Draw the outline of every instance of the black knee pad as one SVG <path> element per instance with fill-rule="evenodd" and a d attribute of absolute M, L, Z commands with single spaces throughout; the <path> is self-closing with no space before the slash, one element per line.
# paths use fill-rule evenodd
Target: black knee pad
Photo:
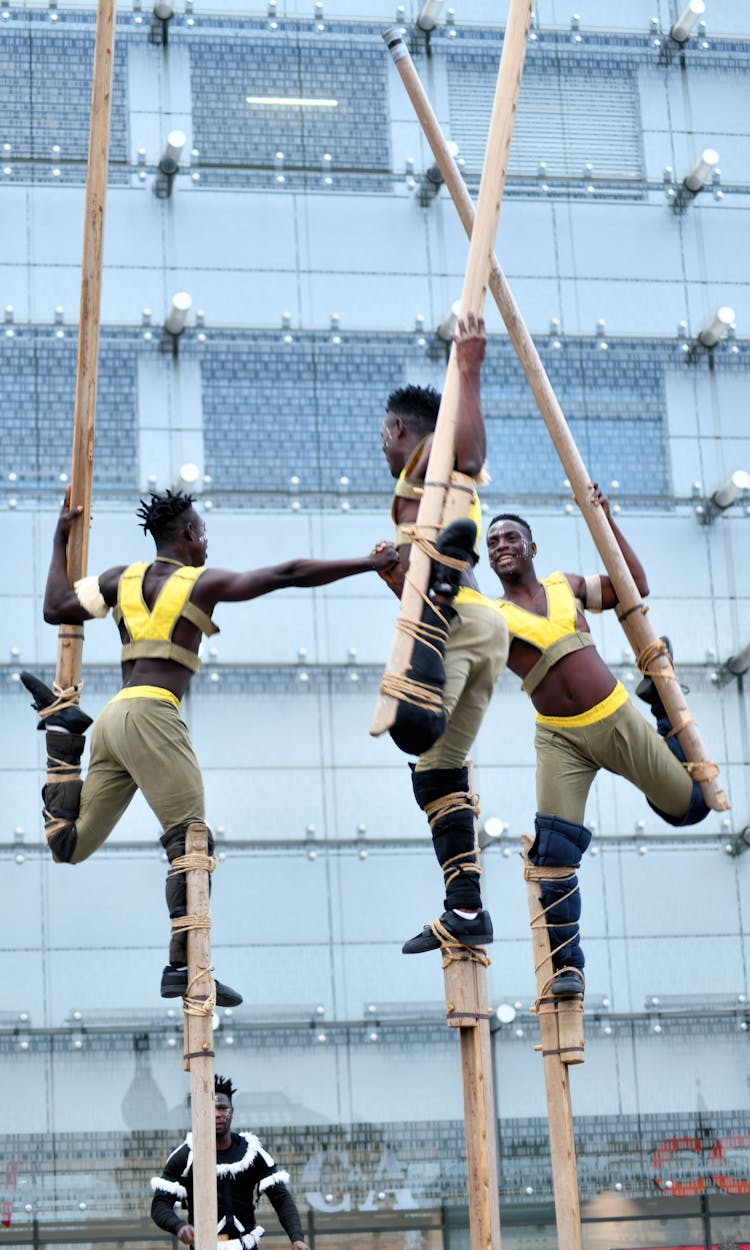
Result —
<path fill-rule="evenodd" d="M 170 920 L 185 916 L 187 912 L 187 886 L 185 872 L 167 872 L 165 894 Z M 160 838 L 170 864 L 185 854 L 186 834 L 190 821 L 165 832 Z M 187 933 L 172 933 L 169 950 L 170 964 L 184 964 L 187 960 Z M 208 828 L 207 848 L 209 856 L 214 852 L 214 837 Z M 211 887 L 211 878 L 209 873 L 209 892 Z"/>
<path fill-rule="evenodd" d="M 412 705 L 403 701 L 399 701 L 395 720 L 389 731 L 391 737 L 397 747 L 406 754 L 419 756 L 431 749 L 443 734 L 447 726 L 447 718 L 443 708 L 438 712 Z"/>
<path fill-rule="evenodd" d="M 52 835 L 47 838 L 47 844 L 55 862 L 70 863 L 76 850 L 78 837 L 75 822 L 71 822 L 58 830 Z"/>
<path fill-rule="evenodd" d="M 476 818 L 470 805 L 468 767 L 451 769 L 412 770 L 412 783 L 417 804 L 424 810 L 432 803 L 451 794 L 466 795 L 466 803 L 443 816 L 429 816 L 434 849 L 439 863 L 444 869 L 446 888 L 444 907 L 477 910 L 482 908 L 478 871 L 462 871 L 462 865 L 476 864 L 474 823 Z"/>
<path fill-rule="evenodd" d="M 468 791 L 469 775 L 467 767 L 444 769 L 417 770 L 414 766 L 410 766 L 412 773 L 412 783 L 414 795 L 420 808 L 424 810 L 426 804 L 448 794 L 460 791 Z"/>

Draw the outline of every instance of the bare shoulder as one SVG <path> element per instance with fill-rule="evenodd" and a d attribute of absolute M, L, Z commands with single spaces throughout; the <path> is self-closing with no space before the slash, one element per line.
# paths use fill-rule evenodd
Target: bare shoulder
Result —
<path fill-rule="evenodd" d="M 240 575 L 234 571 L 218 567 L 203 568 L 195 583 L 191 598 L 196 605 L 209 610 L 217 603 L 228 597 L 232 598 Z"/>
<path fill-rule="evenodd" d="M 418 460 L 409 473 L 409 479 L 421 481 L 425 479 L 427 472 L 428 464 L 433 442 L 433 436 L 429 435 L 424 441 Z"/>
<path fill-rule="evenodd" d="M 128 566 L 124 565 L 113 567 L 98 575 L 98 579 L 100 591 L 106 603 L 111 606 L 116 602 L 119 582 L 123 573 Z"/>
<path fill-rule="evenodd" d="M 563 575 L 575 597 L 579 598 L 583 597 L 585 601 L 585 594 L 586 580 L 583 575 L 565 572 Z"/>

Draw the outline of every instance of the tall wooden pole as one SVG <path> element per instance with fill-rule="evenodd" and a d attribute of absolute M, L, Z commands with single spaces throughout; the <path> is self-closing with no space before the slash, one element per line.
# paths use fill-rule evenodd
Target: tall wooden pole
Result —
<path fill-rule="evenodd" d="M 185 855 L 187 898 L 187 914 L 183 927 L 187 929 L 188 969 L 188 991 L 184 1000 L 185 1022 L 185 1067 L 190 1071 L 192 1136 L 193 1144 L 193 1202 L 197 1250 L 216 1250 L 217 1228 L 217 1193 L 213 1027 L 212 1020 L 215 1007 L 215 988 L 211 975 L 210 922 L 208 856 L 208 829 L 204 823 L 192 823 L 187 828 Z M 184 867 L 176 860 L 174 867 Z"/>
<path fill-rule="evenodd" d="M 539 885 L 527 876 L 527 888 L 537 989 L 536 1009 L 539 1019 L 547 1105 L 558 1242 L 558 1250 L 582 1250 L 582 1238 L 572 1110 L 568 1068 L 570 1064 L 583 1062 L 583 999 L 555 1000 L 548 987 L 553 975 L 549 934 L 541 904 Z M 533 841 L 529 837 L 523 837 L 524 863 L 528 867 L 528 854 Z"/>
<path fill-rule="evenodd" d="M 658 636 L 647 617 L 632 576 L 602 511 L 593 501 L 590 478 L 538 353 L 496 257 L 492 255 L 489 285 L 542 416 L 602 560 L 618 595 L 621 624 L 638 658 L 653 649 L 654 653 L 646 660 L 645 668 L 653 678 L 672 725 L 680 727 L 677 736 L 688 760 L 698 765 L 696 776 L 706 803 L 715 810 L 727 810 L 729 805 L 695 723 L 691 721 L 681 687 L 674 679 L 672 666 L 666 655 L 653 648 Z M 479 201 L 476 212 L 460 172 L 450 151 L 408 51 L 401 40 L 392 53 L 395 63 L 467 234 L 471 237 L 478 217 Z M 383 36 L 392 47 L 391 31 Z M 703 776 L 700 764 L 706 764 Z"/>
<path fill-rule="evenodd" d="M 499 1250 L 501 1239 L 496 1121 L 497 1116 L 493 1089 L 486 965 L 465 949 L 450 947 L 444 950 L 444 975 L 448 1026 L 459 1029 L 463 1091 L 471 1250 Z"/>
<path fill-rule="evenodd" d="M 470 311 L 480 317 L 486 293 L 490 263 L 500 210 L 533 5 L 533 0 L 511 0 L 504 40 L 475 219 L 460 305 L 460 316 L 465 318 Z M 454 344 L 451 350 L 442 398 L 416 523 L 424 536 L 434 538 L 440 528 L 448 478 L 454 467 L 455 430 L 458 412 L 459 380 Z M 414 543 L 411 549 L 409 571 L 401 599 L 400 618 L 414 622 L 420 620 L 430 572 L 430 557 Z M 397 626 L 385 673 L 406 673 L 413 649 L 413 637 Z M 380 693 L 370 731 L 374 736 L 385 732 L 394 722 L 398 705 L 396 699 Z M 383 35 L 393 56 L 408 55 L 398 30 L 394 28 Z M 467 494 L 466 509 L 468 514 L 469 498 Z"/>
<path fill-rule="evenodd" d="M 475 1250 L 500 1250 L 501 1240 L 496 1120 L 497 1116 L 495 1104 L 487 990 L 487 967 L 490 962 L 482 948 L 472 950 L 457 943 L 442 948 L 447 1025 L 459 1029 L 463 1092 L 471 1248 Z M 474 769 L 469 760 L 469 790 L 474 792 Z M 475 820 L 475 852 L 478 861 L 479 847 Z"/>
<path fill-rule="evenodd" d="M 93 470 L 104 223 L 112 91 L 115 23 L 115 0 L 99 0 L 97 12 L 87 175 L 85 197 L 82 267 L 73 440 L 70 482 L 71 488 L 70 507 L 83 506 L 82 518 L 72 528 L 68 544 L 68 575 L 71 583 L 86 574 Z M 83 627 L 66 625 L 59 630 L 56 675 L 56 684 L 64 690 L 80 681 Z"/>

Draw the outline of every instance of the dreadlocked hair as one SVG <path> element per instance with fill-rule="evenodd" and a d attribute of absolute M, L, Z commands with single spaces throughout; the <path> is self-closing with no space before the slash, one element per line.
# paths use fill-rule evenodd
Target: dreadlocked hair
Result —
<path fill-rule="evenodd" d="M 215 1091 L 215 1095 L 223 1095 L 227 1097 L 231 1103 L 232 1097 L 236 1090 L 232 1083 L 231 1078 L 227 1078 L 216 1073 L 214 1079 Z"/>
<path fill-rule="evenodd" d="M 180 518 L 195 503 L 192 496 L 181 491 L 173 492 L 168 489 L 161 493 L 151 495 L 150 504 L 141 499 L 136 515 L 140 520 L 144 533 L 151 533 L 155 540 L 166 535 L 175 528 Z"/>

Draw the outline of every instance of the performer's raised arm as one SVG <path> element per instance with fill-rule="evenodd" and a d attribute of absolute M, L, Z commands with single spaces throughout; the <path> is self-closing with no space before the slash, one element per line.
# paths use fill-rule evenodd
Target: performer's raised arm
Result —
<path fill-rule="evenodd" d="M 125 566 L 112 569 L 101 575 L 84 577 L 71 586 L 68 575 L 67 564 L 68 542 L 74 524 L 83 524 L 83 507 L 69 508 L 70 488 L 68 486 L 53 537 L 52 554 L 47 577 L 43 609 L 44 621 L 50 624 L 80 624 L 97 616 L 105 616 L 116 600 L 117 584 Z"/>
<path fill-rule="evenodd" d="M 81 508 L 70 508 L 70 495 L 66 496 L 55 530 L 44 602 L 44 616 L 47 623 L 77 625 L 112 611 L 120 634 L 123 686 L 98 717 L 91 734 L 91 759 L 85 783 L 80 776 L 85 733 L 93 721 L 77 704 L 77 690 L 53 690 L 32 673 L 21 673 L 46 736 L 48 758 L 46 783 L 43 789 L 45 834 L 54 860 L 75 865 L 92 855 L 109 835 L 139 788 L 162 826 L 161 840 L 170 864 L 184 856 L 186 831 L 190 823 L 204 823 L 204 791 L 200 770 L 179 705 L 199 664 L 201 638 L 218 632 L 211 615 L 217 603 L 246 601 L 285 587 L 316 587 L 366 572 L 386 573 L 394 564 L 394 550 L 385 548 L 359 557 L 332 560 L 300 559 L 248 572 L 205 569 L 208 542 L 205 526 L 189 495 L 167 491 L 142 502 L 137 515 L 156 547 L 153 559 L 115 567 L 98 576 L 85 577 L 70 585 L 67 568 L 67 546 L 74 526 L 85 524 Z M 162 972 L 161 996 L 183 996 L 187 987 L 186 932 L 178 925 L 170 941 L 169 962 Z M 172 920 L 185 916 L 185 875 L 171 871 L 167 880 L 167 902 Z M 217 981 L 217 1005 L 230 1007 L 243 1001 L 237 991 Z"/>
<path fill-rule="evenodd" d="M 477 479 L 481 473 L 486 459 L 487 441 L 480 394 L 480 374 L 486 348 L 486 336 L 484 320 L 469 312 L 465 322 L 459 318 L 453 338 L 456 348 L 456 357 L 459 376 L 459 389 L 458 410 L 455 433 L 455 466 L 457 471 Z"/>
<path fill-rule="evenodd" d="M 613 535 L 624 557 L 639 594 L 644 598 L 649 595 L 649 587 L 645 570 L 639 558 L 615 521 L 611 509 L 609 499 L 594 481 L 591 485 L 593 503 L 600 507 L 608 522 Z M 605 574 L 589 576 L 585 578 L 575 575 L 567 574 L 576 595 L 588 610 L 596 612 L 615 608 L 619 602 L 611 579 Z"/>

